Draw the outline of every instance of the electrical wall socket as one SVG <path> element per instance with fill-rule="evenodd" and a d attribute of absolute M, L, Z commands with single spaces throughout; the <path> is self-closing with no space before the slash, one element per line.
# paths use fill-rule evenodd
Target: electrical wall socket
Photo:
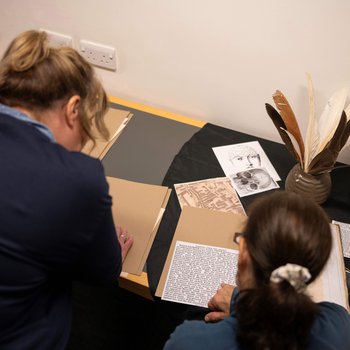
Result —
<path fill-rule="evenodd" d="M 44 29 L 48 36 L 49 44 L 52 46 L 58 47 L 61 46 L 69 47 L 73 47 L 73 40 L 70 36 L 54 32 L 50 31 Z"/>
<path fill-rule="evenodd" d="M 79 51 L 82 56 L 89 62 L 94 65 L 98 67 L 107 69 L 115 71 L 116 69 L 116 55 L 115 48 L 95 43 L 84 40 L 80 40 L 79 47 Z"/>

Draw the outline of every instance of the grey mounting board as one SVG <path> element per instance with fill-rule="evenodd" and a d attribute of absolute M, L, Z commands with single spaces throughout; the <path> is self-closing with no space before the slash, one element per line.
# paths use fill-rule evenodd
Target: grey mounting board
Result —
<path fill-rule="evenodd" d="M 174 157 L 178 152 L 184 143 L 190 139 L 194 133 L 200 130 L 200 128 L 142 111 L 117 104 L 111 102 L 110 107 L 130 111 L 133 116 L 121 134 L 102 160 L 106 175 L 132 181 L 146 183 L 156 185 L 161 185 L 164 177 Z"/>

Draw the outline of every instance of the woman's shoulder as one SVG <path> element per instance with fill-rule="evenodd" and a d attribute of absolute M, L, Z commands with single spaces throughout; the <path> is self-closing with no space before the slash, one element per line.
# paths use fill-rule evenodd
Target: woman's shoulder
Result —
<path fill-rule="evenodd" d="M 50 167 L 50 171 L 55 174 L 56 181 L 59 183 L 62 188 L 65 188 L 75 195 L 78 193 L 85 193 L 85 196 L 95 198 L 99 198 L 108 194 L 108 186 L 103 166 L 100 160 L 89 156 L 80 152 L 74 152 L 68 151 L 62 147 L 53 145 L 52 148 L 55 148 L 55 151 L 50 153 L 56 153 L 51 158 L 51 163 L 48 162 L 48 167 Z"/>
<path fill-rule="evenodd" d="M 229 317 L 217 323 L 207 323 L 203 321 L 185 321 L 175 329 L 175 330 L 171 335 L 165 346 L 165 350 L 207 349 L 238 349 L 235 338 L 236 324 L 236 320 L 232 317 Z"/>
<path fill-rule="evenodd" d="M 334 303 L 328 302 L 322 302 L 318 304 L 320 312 L 311 330 L 310 349 L 333 349 L 342 350 L 349 349 L 350 339 L 350 316 L 347 310 L 343 307 Z"/>
<path fill-rule="evenodd" d="M 348 311 L 342 306 L 335 303 L 329 302 L 322 302 L 318 304 L 320 309 L 320 315 L 319 319 L 321 320 L 330 321 L 342 320 L 342 322 L 348 323 L 349 326 L 350 322 L 350 315 Z"/>

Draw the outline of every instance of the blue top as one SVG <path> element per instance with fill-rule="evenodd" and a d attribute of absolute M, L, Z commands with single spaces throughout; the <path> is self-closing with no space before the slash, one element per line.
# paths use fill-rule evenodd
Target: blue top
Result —
<path fill-rule="evenodd" d="M 164 350 L 218 350 L 222 349 L 229 350 L 236 350 L 243 349 L 236 340 L 237 326 L 237 320 L 232 312 L 231 315 L 223 320 L 216 323 L 207 323 L 203 321 L 186 321 L 176 328 L 165 345 Z M 327 302 L 319 303 L 320 313 L 311 330 L 309 350 L 350 350 L 350 316 L 344 308 L 336 304 Z"/>
<path fill-rule="evenodd" d="M 0 114 L 4 114 L 8 116 L 22 121 L 29 125 L 33 126 L 35 128 L 48 137 L 50 141 L 55 142 L 55 139 L 50 129 L 45 125 L 31 118 L 30 118 L 25 114 L 15 109 L 14 109 L 2 104 L 0 104 Z"/>
<path fill-rule="evenodd" d="M 119 277 L 122 265 L 120 247 L 117 239 L 111 210 L 112 202 L 101 161 L 78 152 L 71 152 L 53 141 L 50 130 L 26 117 L 2 106 L 0 113 L 0 349 L 11 350 L 38 349 L 64 350 L 70 333 L 71 321 L 71 286 L 73 279 L 93 283 L 111 283 Z"/>

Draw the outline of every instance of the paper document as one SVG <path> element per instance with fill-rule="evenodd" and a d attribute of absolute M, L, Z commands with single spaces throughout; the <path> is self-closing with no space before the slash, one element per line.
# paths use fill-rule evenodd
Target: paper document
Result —
<path fill-rule="evenodd" d="M 339 225 L 341 237 L 343 253 L 343 256 L 347 258 L 350 258 L 350 224 L 337 221 L 333 220 L 332 223 L 335 224 Z"/>
<path fill-rule="evenodd" d="M 276 181 L 280 181 L 280 178 L 258 141 L 251 141 L 253 142 L 248 142 L 217 147 L 214 147 L 213 150 L 225 174 L 231 181 L 233 186 L 241 197 L 247 196 L 277 188 L 280 188 Z"/>
<path fill-rule="evenodd" d="M 217 254 L 223 248 L 230 250 L 238 250 L 238 245 L 233 242 L 234 232 L 241 232 L 247 218 L 246 216 L 232 213 L 200 208 L 185 206 L 181 213 L 163 270 L 160 279 L 155 295 L 159 297 L 162 297 L 170 266 L 177 241 L 192 243 L 195 245 L 209 246 L 208 250 L 213 253 Z M 199 259 L 196 264 L 201 264 Z M 234 282 L 235 276 L 232 276 Z M 201 258 L 206 259 L 203 255 Z M 215 247 L 220 250 L 215 250 Z"/>
<path fill-rule="evenodd" d="M 185 206 L 204 208 L 226 212 L 230 212 L 245 215 L 245 210 L 236 192 L 231 183 L 230 179 L 226 177 L 221 177 L 219 178 L 215 178 L 198 181 L 184 183 L 174 184 L 174 186 L 181 208 Z"/>
<path fill-rule="evenodd" d="M 223 282 L 230 284 L 235 284 L 235 277 L 237 272 L 238 252 L 237 250 L 228 249 L 177 241 L 162 297 L 165 300 L 204 307 L 207 307 L 208 302 Z"/>

